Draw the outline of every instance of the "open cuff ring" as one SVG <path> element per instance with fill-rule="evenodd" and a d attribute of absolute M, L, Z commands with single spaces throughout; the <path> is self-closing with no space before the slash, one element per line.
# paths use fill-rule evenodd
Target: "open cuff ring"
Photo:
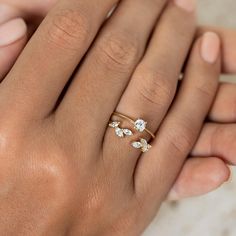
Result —
<path fill-rule="evenodd" d="M 142 119 L 138 118 L 140 119 L 135 120 L 121 113 L 115 112 L 112 115 L 120 118 L 126 120 L 133 125 L 133 128 L 137 131 L 141 133 L 144 132 L 148 133 L 154 140 L 155 136 L 151 131 L 147 129 L 147 122 L 146 122 Z M 123 138 L 128 136 L 132 136 L 133 134 L 132 130 L 131 130 L 127 128 L 121 128 L 120 126 L 121 122 L 119 121 L 110 121 L 109 126 L 110 128 L 114 128 L 115 129 L 115 133 L 118 137 Z M 148 143 L 146 139 L 142 138 L 139 139 L 141 140 L 132 142 L 131 146 L 136 149 L 140 149 L 143 152 L 147 152 L 152 146 L 149 144 Z"/>

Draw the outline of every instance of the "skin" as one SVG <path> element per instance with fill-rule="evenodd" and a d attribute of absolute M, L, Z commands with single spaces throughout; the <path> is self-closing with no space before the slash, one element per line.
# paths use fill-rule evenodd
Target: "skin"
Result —
<path fill-rule="evenodd" d="M 201 158 L 195 156 L 218 156 L 223 157 L 225 161 L 228 161 L 228 153 L 226 148 L 223 148 L 222 143 L 225 143 L 223 138 L 217 136 L 219 153 L 207 151 L 207 145 L 215 136 L 214 130 L 218 127 L 218 125 L 210 124 L 206 124 L 207 130 L 205 127 L 203 133 L 208 135 L 201 135 L 200 141 L 198 143 L 197 148 L 197 152 L 193 151 L 194 158 L 189 159 L 185 164 L 184 167 L 179 176 L 174 187 L 167 198 L 172 200 L 198 195 L 211 191 L 221 185 L 229 177 L 229 171 L 227 167 L 221 159 L 215 157 Z M 33 28 L 38 26 L 38 22 L 34 23 L 32 15 L 38 15 L 43 17 L 48 10 L 55 2 L 50 1 L 42 6 L 42 1 L 32 4 L 22 1 L 16 1 L 10 2 L 9 0 L 5 3 L 10 3 L 14 8 L 21 9 L 16 11 L 14 10 L 10 17 L 16 17 L 23 16 L 32 22 Z M 223 63 L 225 72 L 233 73 L 235 70 L 233 62 L 234 62 L 234 56 L 232 49 L 235 36 L 234 32 L 230 31 L 215 29 L 211 29 L 220 34 L 223 41 Z M 0 55 L 3 55 L 4 61 L 1 59 L 1 68 L 5 68 L 1 74 L 2 79 L 4 74 L 11 66 L 22 47 L 26 41 L 24 38 L 23 40 L 1 50 Z M 218 93 L 217 99 L 213 108 L 217 111 L 218 108 L 221 112 L 219 102 L 224 101 L 224 97 L 226 94 L 228 99 L 227 108 L 232 114 L 217 112 L 221 114 L 225 114 L 225 120 L 221 122 L 227 122 L 228 117 L 232 116 L 233 99 L 233 92 L 229 93 L 232 97 L 224 91 L 228 90 L 232 91 L 235 89 L 233 85 L 222 85 L 222 87 L 230 87 L 227 89 L 220 89 Z M 220 127 L 227 131 L 225 136 L 229 136 L 232 131 L 231 127 L 228 126 Z M 200 36 L 205 30 L 209 30 L 209 28 L 202 28 L 198 31 Z M 231 148 L 231 155 L 233 159 L 233 148 Z M 229 147 L 232 142 L 229 142 L 227 148 Z M 211 132 L 207 131 L 211 129 Z"/>
<path fill-rule="evenodd" d="M 178 77 L 187 56 L 195 31 L 195 13 L 185 11 L 173 3 L 160 0 L 158 5 L 152 1 L 125 1 L 121 3 L 107 23 L 103 24 L 107 14 L 116 1 L 112 0 L 100 1 L 96 0 L 90 1 L 65 0 L 59 2 L 42 23 L 9 73 L 2 82 L 0 88 L 0 137 L 1 141 L 0 160 L 1 185 L 0 192 L 0 232 L 9 235 L 139 235 L 151 221 L 168 194 L 197 139 L 203 124 L 217 91 L 220 68 L 220 52 L 215 62 L 207 63 L 200 54 L 203 37 L 198 38 L 194 44 L 185 71 L 185 78 L 176 94 Z M 131 138 L 119 139 L 114 135 L 114 130 L 106 127 L 114 110 L 127 113 L 132 110 L 134 116 L 140 117 L 144 115 L 149 121 L 150 127 L 159 137 L 152 142 L 153 148 L 144 155 L 130 147 Z M 158 93 L 163 95 L 159 105 L 153 87 Z M 147 83 L 143 84 L 143 77 L 148 71 Z M 165 41 L 166 37 L 175 41 Z M 135 91 L 139 91 L 134 101 Z M 137 101 L 140 105 L 134 109 Z M 186 37 L 180 37 L 184 32 Z M 98 6 L 94 11 L 94 5 Z M 142 14 L 136 14 L 142 10 Z"/>

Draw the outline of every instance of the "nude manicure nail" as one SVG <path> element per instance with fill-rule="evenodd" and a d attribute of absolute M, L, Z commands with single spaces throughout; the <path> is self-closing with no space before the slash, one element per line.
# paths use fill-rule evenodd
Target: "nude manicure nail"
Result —
<path fill-rule="evenodd" d="M 225 182 L 226 183 L 232 183 L 232 182 L 234 178 L 233 171 L 232 167 L 229 166 L 229 168 L 230 174 L 228 178 Z"/>
<path fill-rule="evenodd" d="M 175 4 L 179 7 L 185 10 L 186 11 L 191 12 L 195 10 L 196 5 L 196 1 L 194 0 L 174 0 Z"/>
<path fill-rule="evenodd" d="M 4 23 L 4 22 L 8 21 L 13 18 L 15 18 L 17 14 L 17 10 L 12 7 L 5 4 L 0 4 L 0 24 Z"/>
<path fill-rule="evenodd" d="M 26 33 L 27 29 L 27 27 L 25 23 L 22 18 L 18 18 L 9 21 L 1 25 L 0 26 L 0 47 L 3 47 L 13 43 L 18 40 L 22 38 Z"/>
<path fill-rule="evenodd" d="M 201 46 L 201 55 L 204 61 L 208 62 L 206 63 L 211 63 L 211 64 L 215 63 L 219 55 L 220 49 L 220 40 L 217 34 L 212 32 L 208 32 L 203 35 Z"/>

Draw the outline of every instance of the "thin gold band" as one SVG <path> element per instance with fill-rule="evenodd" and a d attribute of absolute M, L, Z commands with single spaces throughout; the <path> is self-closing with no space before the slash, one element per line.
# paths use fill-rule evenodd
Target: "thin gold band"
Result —
<path fill-rule="evenodd" d="M 135 124 L 135 122 L 132 118 L 125 115 L 121 113 L 117 112 L 113 112 L 113 115 L 124 119 L 128 121 L 133 124 Z M 151 135 L 152 138 L 155 139 L 155 137 L 154 133 L 153 133 L 149 130 L 146 128 L 145 127 L 145 132 L 146 132 L 150 135 Z"/>

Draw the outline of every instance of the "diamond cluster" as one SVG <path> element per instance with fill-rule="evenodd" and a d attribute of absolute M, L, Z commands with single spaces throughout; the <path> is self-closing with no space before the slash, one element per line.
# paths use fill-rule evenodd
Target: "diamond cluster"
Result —
<path fill-rule="evenodd" d="M 134 133 L 130 130 L 126 128 L 124 129 L 123 129 L 119 127 L 120 123 L 121 122 L 115 121 L 114 121 L 110 123 L 109 126 L 115 129 L 115 133 L 118 137 L 122 138 L 126 136 L 132 136 L 133 134 Z"/>
<path fill-rule="evenodd" d="M 148 144 L 147 140 L 141 138 L 140 141 L 141 142 L 134 142 L 133 141 L 132 146 L 137 149 L 141 149 L 141 151 L 145 153 L 145 152 L 149 151 L 149 150 L 152 146 Z"/>
<path fill-rule="evenodd" d="M 115 133 L 118 137 L 123 138 L 126 136 L 132 136 L 133 134 L 133 133 L 130 129 L 124 128 L 120 128 L 120 122 L 118 121 L 113 121 L 109 123 L 109 127 L 113 128 L 115 129 Z M 140 138 L 140 141 L 136 141 L 131 144 L 135 149 L 139 149 L 144 153 L 148 151 L 152 146 L 149 144 L 148 143 L 146 139 Z M 141 119 L 137 119 L 134 123 L 134 127 L 137 131 L 141 132 L 145 131 L 147 124 L 148 123 Z"/>

